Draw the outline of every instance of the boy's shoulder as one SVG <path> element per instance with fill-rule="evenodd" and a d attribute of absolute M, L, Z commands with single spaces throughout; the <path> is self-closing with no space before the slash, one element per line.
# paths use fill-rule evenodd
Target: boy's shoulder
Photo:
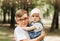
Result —
<path fill-rule="evenodd" d="M 17 26 L 16 26 L 15 30 L 21 30 L 21 27 Z"/>

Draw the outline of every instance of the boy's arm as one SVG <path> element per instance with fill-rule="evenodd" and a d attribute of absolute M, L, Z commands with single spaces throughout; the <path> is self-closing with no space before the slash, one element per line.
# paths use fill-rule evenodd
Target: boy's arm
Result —
<path fill-rule="evenodd" d="M 32 27 L 25 27 L 22 29 L 29 31 L 36 29 L 34 26 L 30 26 Z"/>
<path fill-rule="evenodd" d="M 34 39 L 34 41 L 38 41 L 42 40 L 45 36 L 46 35 L 44 30 L 43 30 L 40 36 Z"/>
<path fill-rule="evenodd" d="M 42 31 L 41 35 L 38 37 L 34 39 L 30 39 L 22 37 L 24 38 L 19 40 L 20 41 L 38 41 L 42 40 L 45 36 L 45 31 Z M 21 38 L 21 37 L 20 36 L 20 38 Z"/>

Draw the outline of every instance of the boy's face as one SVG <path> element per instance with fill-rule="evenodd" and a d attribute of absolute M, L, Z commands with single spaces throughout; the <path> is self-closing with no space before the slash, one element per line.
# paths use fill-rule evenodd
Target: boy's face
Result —
<path fill-rule="evenodd" d="M 38 22 L 40 19 L 39 14 L 35 13 L 31 16 L 33 22 Z"/>
<path fill-rule="evenodd" d="M 22 27 L 26 27 L 27 26 L 29 22 L 27 14 L 24 14 L 24 15 L 18 18 L 17 19 L 16 21 L 18 24 L 19 25 Z"/>

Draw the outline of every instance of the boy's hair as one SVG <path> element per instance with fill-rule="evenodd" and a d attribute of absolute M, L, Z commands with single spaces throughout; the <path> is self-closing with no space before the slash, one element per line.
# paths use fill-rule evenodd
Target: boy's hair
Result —
<path fill-rule="evenodd" d="M 27 11 L 23 9 L 19 9 L 18 12 L 17 10 L 15 16 L 17 17 L 15 18 L 23 16 L 25 14 L 22 12 L 26 11 L 27 13 Z"/>

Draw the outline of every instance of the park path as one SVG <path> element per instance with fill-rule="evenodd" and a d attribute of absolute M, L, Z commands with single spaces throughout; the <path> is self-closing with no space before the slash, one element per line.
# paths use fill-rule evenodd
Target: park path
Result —
<path fill-rule="evenodd" d="M 60 41 L 60 36 L 45 36 L 44 41 Z M 11 41 L 15 41 L 14 37 L 12 36 L 14 35 L 10 35 L 10 37 Z"/>
<path fill-rule="evenodd" d="M 46 36 L 44 40 L 47 41 L 60 41 L 60 36 Z"/>

